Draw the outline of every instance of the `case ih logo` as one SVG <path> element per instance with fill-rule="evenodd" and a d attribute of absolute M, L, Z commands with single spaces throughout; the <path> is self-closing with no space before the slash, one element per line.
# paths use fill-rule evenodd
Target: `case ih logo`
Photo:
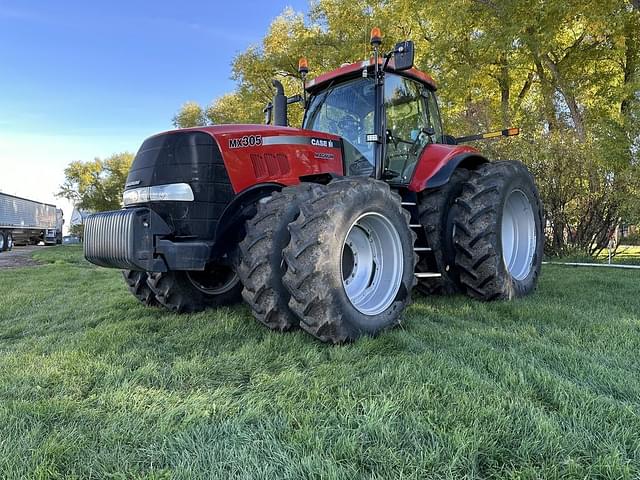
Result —
<path fill-rule="evenodd" d="M 238 148 L 253 147 L 262 145 L 262 137 L 259 135 L 247 135 L 249 136 L 244 136 L 240 138 L 229 139 L 229 148 L 234 149 Z"/>
<path fill-rule="evenodd" d="M 321 147 L 334 148 L 334 142 L 331 140 L 312 138 L 310 143 L 312 144 L 310 145 Z"/>

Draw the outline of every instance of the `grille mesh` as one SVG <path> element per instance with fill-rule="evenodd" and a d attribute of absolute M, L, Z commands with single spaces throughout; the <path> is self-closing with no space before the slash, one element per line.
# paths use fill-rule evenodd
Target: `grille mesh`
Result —
<path fill-rule="evenodd" d="M 275 154 L 268 153 L 264 154 L 251 154 L 250 156 L 254 172 L 257 179 L 263 179 L 269 177 L 274 177 L 286 175 L 290 172 L 290 166 L 287 155 L 283 154 Z"/>
<path fill-rule="evenodd" d="M 88 217 L 85 223 L 84 242 L 84 254 L 87 260 L 97 265 L 125 269 L 138 269 L 134 263 L 133 228 L 136 210 L 121 210 L 96 214 Z"/>

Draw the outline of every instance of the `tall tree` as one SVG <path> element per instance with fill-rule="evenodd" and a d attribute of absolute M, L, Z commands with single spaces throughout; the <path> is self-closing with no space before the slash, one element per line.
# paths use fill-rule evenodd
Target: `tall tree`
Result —
<path fill-rule="evenodd" d="M 178 128 L 187 128 L 207 125 L 207 120 L 203 108 L 195 102 L 189 101 L 184 104 L 181 108 L 174 116 L 172 120 L 173 125 Z"/>
<path fill-rule="evenodd" d="M 281 79 L 289 95 L 300 93 L 300 82 L 295 74 L 298 56 L 308 57 L 312 76 L 370 55 L 369 29 L 379 25 L 385 33 L 383 48 L 391 48 L 396 41 L 412 37 L 416 44 L 416 66 L 436 77 L 446 130 L 454 136 L 517 125 L 523 128 L 522 138 L 476 145 L 493 158 L 519 158 L 527 163 L 536 174 L 545 202 L 548 224 L 552 230 L 549 253 L 562 253 L 571 248 L 594 254 L 622 215 L 630 217 L 637 208 L 629 200 L 637 185 L 640 141 L 640 0 L 437 0 L 430 2 L 414 0 L 313 0 L 307 17 L 288 8 L 272 23 L 261 43 L 238 55 L 233 64 L 233 77 L 237 83 L 236 91 L 217 99 L 205 111 L 207 123 L 262 122 L 262 110 L 273 94 L 271 79 Z M 301 109 L 290 109 L 290 124 L 299 125 Z"/>
<path fill-rule="evenodd" d="M 56 196 L 68 199 L 78 208 L 94 212 L 118 209 L 122 207 L 122 196 L 127 176 L 134 157 L 132 153 L 122 152 L 103 159 L 97 158 L 90 162 L 72 161 L 65 170 L 65 180 Z"/>

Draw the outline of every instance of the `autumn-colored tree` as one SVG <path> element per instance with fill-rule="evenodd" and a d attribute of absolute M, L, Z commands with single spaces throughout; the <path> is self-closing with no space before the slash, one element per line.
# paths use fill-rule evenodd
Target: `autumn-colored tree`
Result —
<path fill-rule="evenodd" d="M 115 154 L 105 159 L 98 158 L 87 162 L 77 161 L 71 162 L 65 170 L 65 180 L 56 196 L 72 201 L 76 208 L 94 212 L 120 209 L 122 205 L 122 196 L 126 179 L 134 157 L 131 153 L 126 152 Z"/>
<path fill-rule="evenodd" d="M 190 101 L 185 103 L 172 119 L 172 124 L 178 128 L 187 128 L 207 125 L 207 120 L 203 108 L 195 102 Z"/>
<path fill-rule="evenodd" d="M 548 254 L 563 254 L 574 248 L 593 255 L 604 245 L 609 231 L 622 219 L 640 218 L 640 206 L 637 198 L 639 179 L 640 121 L 640 0 L 436 0 L 428 3 L 416 0 L 315 0 L 307 16 L 289 9 L 273 21 L 260 46 L 253 46 L 235 58 L 232 74 L 237 83 L 236 91 L 217 99 L 205 110 L 208 123 L 262 122 L 262 110 L 273 94 L 271 79 L 281 79 L 289 96 L 302 92 L 297 73 L 297 59 L 302 56 L 309 58 L 311 77 L 340 65 L 370 56 L 369 29 L 379 25 L 385 33 L 384 48 L 391 48 L 396 41 L 411 38 L 416 44 L 416 66 L 436 77 L 446 130 L 454 136 L 520 125 L 523 132 L 520 138 L 476 145 L 493 158 L 516 158 L 525 161 L 535 173 L 542 193 L 549 230 Z M 290 108 L 290 124 L 299 126 L 302 116 L 301 108 Z"/>

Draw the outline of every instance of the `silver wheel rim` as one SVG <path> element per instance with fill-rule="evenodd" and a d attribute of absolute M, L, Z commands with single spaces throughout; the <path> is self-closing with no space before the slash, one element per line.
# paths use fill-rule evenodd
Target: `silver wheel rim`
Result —
<path fill-rule="evenodd" d="M 12 249 L 13 245 L 13 242 L 12 235 L 8 235 L 7 238 L 7 248 L 8 250 Z"/>
<path fill-rule="evenodd" d="M 187 277 L 194 287 L 203 293 L 210 295 L 219 295 L 228 292 L 234 288 L 240 281 L 237 273 L 230 267 L 226 267 L 230 270 L 225 273 L 225 277 L 220 281 L 211 281 L 214 279 L 206 277 L 216 277 L 215 273 L 207 275 L 208 272 L 187 272 Z"/>
<path fill-rule="evenodd" d="M 371 212 L 362 215 L 351 225 L 342 248 L 341 257 L 341 268 L 343 287 L 350 302 L 360 313 L 371 316 L 379 314 L 386 310 L 393 302 L 399 290 L 403 275 L 403 251 L 399 233 L 389 219 L 378 213 Z"/>
<path fill-rule="evenodd" d="M 501 225 L 502 253 L 505 266 L 513 278 L 517 280 L 523 280 L 529 275 L 532 269 L 536 243 L 536 236 L 535 219 L 531 202 L 525 193 L 520 190 L 514 190 L 508 196 L 504 207 Z"/>
<path fill-rule="evenodd" d="M 1 233 L 0 235 L 0 250 L 1 252 L 4 248 L 4 244 L 5 242 L 4 237 Z"/>

